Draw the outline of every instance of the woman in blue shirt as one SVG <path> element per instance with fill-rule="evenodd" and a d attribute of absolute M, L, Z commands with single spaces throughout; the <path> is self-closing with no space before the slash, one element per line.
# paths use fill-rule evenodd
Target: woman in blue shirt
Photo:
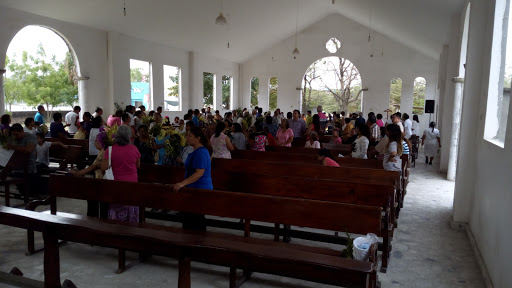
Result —
<path fill-rule="evenodd" d="M 211 175 L 211 163 L 209 151 L 203 146 L 207 144 L 207 140 L 200 127 L 192 127 L 185 137 L 188 145 L 192 146 L 194 150 L 188 156 L 185 162 L 186 173 L 183 181 L 174 185 L 174 190 L 179 191 L 182 187 L 186 187 L 204 189 L 213 190 L 213 187 Z M 183 213 L 183 228 L 205 231 L 206 229 L 205 217 L 201 214 Z"/>

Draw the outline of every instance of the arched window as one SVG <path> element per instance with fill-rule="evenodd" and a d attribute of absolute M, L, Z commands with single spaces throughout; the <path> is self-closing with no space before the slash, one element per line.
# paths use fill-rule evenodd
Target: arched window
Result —
<path fill-rule="evenodd" d="M 232 105 L 231 106 L 231 102 L 232 96 L 231 98 L 232 90 L 232 77 L 230 76 L 225 75 L 223 76 L 222 77 L 222 108 L 226 110 L 230 110 Z"/>
<path fill-rule="evenodd" d="M 205 108 L 209 106 L 214 106 L 213 110 L 217 109 L 216 108 L 214 104 L 215 98 L 215 74 L 206 72 L 203 72 L 203 107 Z"/>
<path fill-rule="evenodd" d="M 6 70 L 4 87 L 5 99 L 5 105 L 8 111 L 19 110 L 26 110 L 44 103 L 48 114 L 55 109 L 67 110 L 79 102 L 79 94 L 78 83 L 80 76 L 79 63 L 70 43 L 54 30 L 44 27 L 30 25 L 20 30 L 11 41 L 7 50 L 5 66 Z"/>
<path fill-rule="evenodd" d="M 271 77 L 269 81 L 269 109 L 272 110 L 276 110 L 277 108 L 277 99 L 278 85 L 278 81 L 277 77 Z"/>
<path fill-rule="evenodd" d="M 391 80 L 390 89 L 390 103 L 389 108 L 391 111 L 391 113 L 394 113 L 400 110 L 402 91 L 402 79 L 400 78 L 394 78 Z"/>
<path fill-rule="evenodd" d="M 417 77 L 414 82 L 413 103 L 413 114 L 415 114 L 422 115 L 424 112 L 425 100 L 426 82 L 425 78 L 421 77 Z"/>
<path fill-rule="evenodd" d="M 316 60 L 310 65 L 303 76 L 302 85 L 302 106 L 305 111 L 310 110 L 315 111 L 316 107 L 321 105 L 325 111 L 330 113 L 334 111 L 339 112 L 343 111 L 347 113 L 361 111 L 361 106 L 363 94 L 363 90 L 360 72 L 357 68 L 350 60 L 341 57 L 331 56 Z"/>
<path fill-rule="evenodd" d="M 259 79 L 255 77 L 254 76 L 251 80 L 251 101 L 250 106 L 253 107 L 258 106 L 259 100 Z"/>

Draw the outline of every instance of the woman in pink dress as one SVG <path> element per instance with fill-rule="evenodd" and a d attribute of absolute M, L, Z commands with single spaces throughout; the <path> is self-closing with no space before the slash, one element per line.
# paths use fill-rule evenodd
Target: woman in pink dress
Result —
<path fill-rule="evenodd" d="M 283 119 L 281 122 L 280 130 L 279 128 L 276 135 L 276 139 L 279 147 L 280 146 L 291 147 L 291 143 L 292 143 L 294 137 L 293 130 L 289 127 L 289 123 L 287 119 Z"/>
<path fill-rule="evenodd" d="M 110 115 L 107 120 L 107 126 L 111 127 L 117 124 L 117 126 L 121 126 L 122 122 L 121 117 L 123 115 L 123 111 L 122 110 L 118 110 L 114 115 Z"/>
<path fill-rule="evenodd" d="M 321 161 L 321 162 L 323 166 L 340 167 L 340 166 L 337 162 L 333 160 L 329 150 L 325 148 L 322 149 L 318 151 L 318 160 Z"/>
<path fill-rule="evenodd" d="M 130 126 L 123 125 L 118 128 L 114 141 L 114 145 L 112 146 L 111 165 L 115 181 L 138 182 L 137 170 L 140 166 L 140 158 L 141 156 L 137 148 L 131 144 L 131 136 L 132 130 Z M 110 204 L 108 211 L 108 219 L 134 223 L 139 223 L 139 208 L 136 206 L 130 206 L 118 204 Z M 105 149 L 103 161 L 100 168 L 104 171 L 109 168 L 109 149 Z"/>

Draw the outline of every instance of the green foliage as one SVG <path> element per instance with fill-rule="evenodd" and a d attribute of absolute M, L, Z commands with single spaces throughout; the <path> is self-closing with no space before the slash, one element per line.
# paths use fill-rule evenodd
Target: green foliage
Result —
<path fill-rule="evenodd" d="M 421 115 L 424 113 L 425 99 L 426 80 L 422 77 L 418 77 L 417 79 L 416 77 L 414 84 L 413 105 L 413 114 L 417 114 Z M 419 108 L 414 108 L 417 107 Z"/>
<path fill-rule="evenodd" d="M 9 72 L 6 88 L 6 102 L 10 106 L 15 103 L 23 102 L 32 107 L 42 104 L 46 106 L 46 110 L 49 111 L 54 107 L 62 104 L 66 104 L 71 106 L 78 101 L 78 89 L 75 85 L 76 75 L 76 69 L 73 61 L 70 60 L 71 54 L 66 55 L 66 60 L 62 62 L 55 61 L 57 57 L 53 56 L 50 62 L 45 61 L 46 55 L 43 45 L 39 44 L 36 55 L 30 55 L 25 51 L 22 52 L 21 63 L 17 63 L 14 59 L 7 58 L 6 62 Z"/>
<path fill-rule="evenodd" d="M 203 75 L 203 103 L 204 107 L 211 106 L 213 106 L 213 97 L 214 93 L 213 89 L 214 85 L 213 86 L 214 74 L 212 73 L 204 72 Z"/>
<path fill-rule="evenodd" d="M 402 80 L 399 78 L 394 78 L 391 80 L 390 95 L 390 104 L 389 108 L 394 114 L 399 109 L 401 104 L 402 86 Z M 397 105 L 399 106 L 394 106 Z"/>
<path fill-rule="evenodd" d="M 258 105 L 259 85 L 259 78 L 253 77 L 251 80 L 251 107 L 259 106 Z"/>
<path fill-rule="evenodd" d="M 271 79 L 270 77 L 269 88 L 269 109 L 272 111 L 277 109 L 277 99 L 278 85 L 278 81 L 277 77 L 272 77 Z"/>
<path fill-rule="evenodd" d="M 179 69 L 177 69 L 176 74 L 175 76 L 169 76 L 169 79 L 174 83 L 175 83 L 174 85 L 168 88 L 169 94 L 168 92 L 168 96 L 175 97 L 179 97 Z"/>
<path fill-rule="evenodd" d="M 310 97 L 309 103 L 307 103 L 305 107 L 305 111 L 310 110 L 315 114 L 316 112 L 316 107 L 320 105 L 322 106 L 324 111 L 331 113 L 334 111 L 338 112 L 338 113 L 342 111 L 342 109 L 336 100 L 329 91 L 324 91 L 313 89 L 307 89 L 306 92 Z M 361 101 L 356 101 L 349 104 L 347 112 L 354 112 L 361 111 Z M 361 88 L 360 86 L 352 87 L 352 95 L 356 95 Z"/>
<path fill-rule="evenodd" d="M 231 76 L 227 76 L 226 75 L 222 76 L 222 105 L 224 109 L 229 110 L 231 109 L 230 105 L 231 101 Z"/>
<path fill-rule="evenodd" d="M 346 258 L 353 259 L 353 240 L 348 232 L 346 232 L 347 236 L 347 242 L 346 247 L 342 252 L 342 257 Z"/>
<path fill-rule="evenodd" d="M 143 74 L 141 70 L 143 69 L 141 68 L 131 68 L 130 71 L 130 76 L 131 82 L 143 82 L 143 78 L 149 79 L 149 74 Z"/>

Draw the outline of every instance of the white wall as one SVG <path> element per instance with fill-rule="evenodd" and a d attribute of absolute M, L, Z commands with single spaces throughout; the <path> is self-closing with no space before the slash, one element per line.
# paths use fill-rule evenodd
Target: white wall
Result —
<path fill-rule="evenodd" d="M 512 148 L 510 144 L 512 140 L 512 113 L 508 114 L 505 148 L 501 148 L 483 139 L 486 112 L 489 77 L 489 73 L 494 15 L 494 1 L 473 0 L 471 4 L 471 10 L 467 64 L 462 117 L 462 121 L 454 204 L 453 220 L 457 222 L 467 222 L 475 238 L 479 249 L 494 285 L 498 288 L 512 287 L 512 274 L 509 267 L 509 261 L 512 257 L 512 248 L 509 243 L 512 238 L 511 224 L 512 220 L 512 195 L 511 191 L 512 181 L 510 174 L 512 170 Z"/>
<path fill-rule="evenodd" d="M 436 99 L 438 72 L 439 66 L 438 61 L 410 48 L 396 42 L 375 32 L 375 55 L 371 59 L 368 41 L 368 28 L 354 22 L 340 15 L 333 14 L 318 22 L 298 34 L 298 47 L 301 54 L 294 60 L 291 53 L 294 48 L 295 42 L 294 35 L 243 63 L 243 76 L 241 85 L 240 100 L 244 107 L 250 107 L 250 82 L 253 77 L 258 77 L 260 81 L 259 98 L 259 105 L 268 109 L 268 82 L 271 76 L 278 76 L 278 106 L 285 113 L 301 107 L 299 103 L 300 92 L 295 89 L 301 87 L 303 75 L 307 69 L 315 60 L 329 56 L 340 56 L 349 60 L 354 63 L 361 74 L 363 87 L 367 87 L 370 91 L 364 92 L 362 107 L 365 114 L 371 111 L 385 115 L 384 111 L 389 107 L 390 83 L 391 79 L 397 77 L 402 78 L 403 83 L 402 102 L 403 106 L 401 111 L 412 115 L 412 102 L 413 82 L 416 77 L 423 77 L 427 80 L 426 99 Z M 334 54 L 329 53 L 325 47 L 326 42 L 334 36 L 341 41 L 343 47 Z M 427 128 L 429 115 L 420 115 L 421 130 Z M 385 56 L 381 56 L 380 49 L 382 48 Z M 436 119 L 434 113 L 431 118 Z"/>
<path fill-rule="evenodd" d="M 0 35 L 0 69 L 5 65 L 5 57 L 9 44 L 19 30 L 29 25 L 38 25 L 50 28 L 54 30 L 63 37 L 66 42 L 72 47 L 78 60 L 80 76 L 91 78 L 88 80 L 80 81 L 79 86 L 79 101 L 83 111 L 93 111 L 96 105 L 104 106 L 108 85 L 107 68 L 106 37 L 106 32 L 95 29 L 32 14 L 2 7 L 0 10 Z M 0 104 L 0 112 L 3 112 L 4 107 Z"/>

